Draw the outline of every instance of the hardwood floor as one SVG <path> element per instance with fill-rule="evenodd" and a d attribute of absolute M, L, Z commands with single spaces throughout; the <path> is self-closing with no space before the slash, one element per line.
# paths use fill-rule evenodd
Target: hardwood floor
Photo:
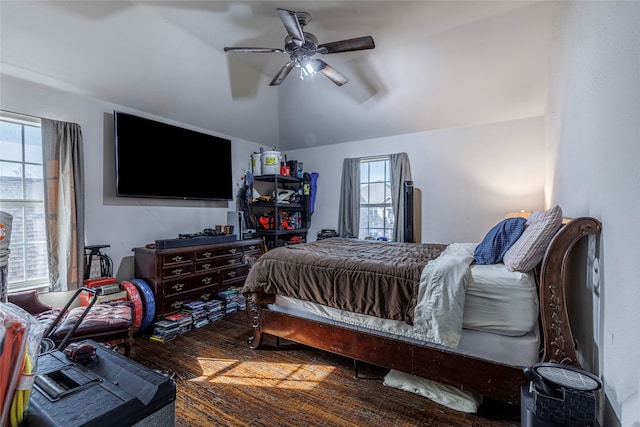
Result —
<path fill-rule="evenodd" d="M 145 336 L 136 336 L 131 358 L 151 368 L 175 374 L 177 388 L 176 426 L 447 426 L 519 426 L 519 409 L 499 402 L 484 402 L 480 415 L 466 414 L 451 410 L 418 395 L 384 386 L 381 381 L 387 370 L 367 365 L 360 366 L 360 376 L 380 379 L 354 379 L 353 364 L 351 360 L 307 347 L 294 345 L 285 349 L 275 347 L 275 338 L 267 336 L 264 349 L 250 350 L 246 342 L 251 330 L 244 312 L 230 315 L 215 323 L 189 332 L 163 344 L 151 341 Z"/>

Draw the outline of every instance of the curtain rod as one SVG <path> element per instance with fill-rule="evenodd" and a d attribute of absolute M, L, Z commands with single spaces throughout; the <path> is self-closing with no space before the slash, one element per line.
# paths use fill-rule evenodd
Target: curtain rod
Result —
<path fill-rule="evenodd" d="M 362 161 L 372 161 L 385 159 L 389 159 L 390 157 L 390 155 L 378 155 L 374 156 L 370 156 L 360 157 L 359 159 Z"/>
<path fill-rule="evenodd" d="M 8 110 L 0 109 L 0 114 L 4 113 L 5 114 L 10 117 L 14 119 L 20 119 L 24 121 L 29 121 L 24 119 L 28 118 L 37 119 L 39 123 L 42 119 L 43 118 L 37 116 L 21 113 L 16 112 Z"/>

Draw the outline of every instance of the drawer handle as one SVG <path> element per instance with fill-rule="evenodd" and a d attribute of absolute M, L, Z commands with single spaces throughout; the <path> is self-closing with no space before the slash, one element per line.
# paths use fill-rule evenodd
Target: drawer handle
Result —
<path fill-rule="evenodd" d="M 172 286 L 172 290 L 173 289 L 178 292 L 182 290 L 184 286 L 184 283 L 177 283 Z"/>
<path fill-rule="evenodd" d="M 231 265 L 235 264 L 239 262 L 239 260 L 234 258 L 235 259 L 230 259 L 229 258 L 228 263 Z"/>
<path fill-rule="evenodd" d="M 181 268 L 177 268 L 179 269 L 175 269 L 172 271 L 174 275 L 178 275 L 182 273 L 183 269 Z"/>
<path fill-rule="evenodd" d="M 176 256 L 171 259 L 175 262 L 180 262 L 183 258 L 183 256 Z"/>
<path fill-rule="evenodd" d="M 201 295 L 201 300 L 205 300 L 206 301 L 210 299 L 211 295 L 211 293 L 205 293 Z"/>
<path fill-rule="evenodd" d="M 176 309 L 180 308 L 183 304 L 183 301 L 177 301 L 173 303 L 172 302 L 171 307 Z"/>
<path fill-rule="evenodd" d="M 206 277 L 202 279 L 202 281 L 203 283 L 208 285 L 211 282 L 212 278 L 210 277 Z"/>
<path fill-rule="evenodd" d="M 206 258 L 208 258 L 212 256 L 212 253 L 210 252 L 204 252 L 202 255 Z"/>
<path fill-rule="evenodd" d="M 237 252 L 237 248 L 231 248 L 230 250 L 229 248 L 229 253 L 234 254 Z"/>
<path fill-rule="evenodd" d="M 206 270 L 211 268 L 211 264 L 204 264 L 203 263 L 202 268 Z"/>
<path fill-rule="evenodd" d="M 252 250 L 253 250 L 257 249 L 257 246 L 256 245 L 252 245 L 247 249 Z"/>
<path fill-rule="evenodd" d="M 227 276 L 232 278 L 236 276 L 237 273 L 234 269 L 234 271 L 229 271 L 227 274 Z"/>

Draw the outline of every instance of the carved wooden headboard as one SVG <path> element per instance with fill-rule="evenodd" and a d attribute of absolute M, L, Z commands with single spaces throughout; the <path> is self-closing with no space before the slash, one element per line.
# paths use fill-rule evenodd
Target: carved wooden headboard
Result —
<path fill-rule="evenodd" d="M 572 220 L 562 227 L 554 237 L 549 246 L 541 265 L 540 284 L 540 307 L 543 338 L 543 348 L 542 361 L 550 361 L 578 366 L 576 347 L 569 319 L 566 296 L 568 287 L 574 285 L 568 280 L 567 269 L 568 259 L 572 248 L 580 239 L 586 236 L 599 233 L 601 229 L 601 223 L 597 219 L 588 217 L 580 217 Z"/>

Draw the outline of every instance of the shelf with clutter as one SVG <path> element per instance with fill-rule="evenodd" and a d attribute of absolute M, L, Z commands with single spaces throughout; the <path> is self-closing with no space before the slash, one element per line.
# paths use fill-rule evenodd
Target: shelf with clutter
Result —
<path fill-rule="evenodd" d="M 307 242 L 307 233 L 310 226 L 313 207 L 312 184 L 317 175 L 304 172 L 302 163 L 296 160 L 288 161 L 278 152 L 274 150 L 260 152 L 251 155 L 252 165 L 252 173 L 249 187 L 250 195 L 248 204 L 249 218 L 259 237 L 263 238 L 267 250 L 282 246 Z"/>

